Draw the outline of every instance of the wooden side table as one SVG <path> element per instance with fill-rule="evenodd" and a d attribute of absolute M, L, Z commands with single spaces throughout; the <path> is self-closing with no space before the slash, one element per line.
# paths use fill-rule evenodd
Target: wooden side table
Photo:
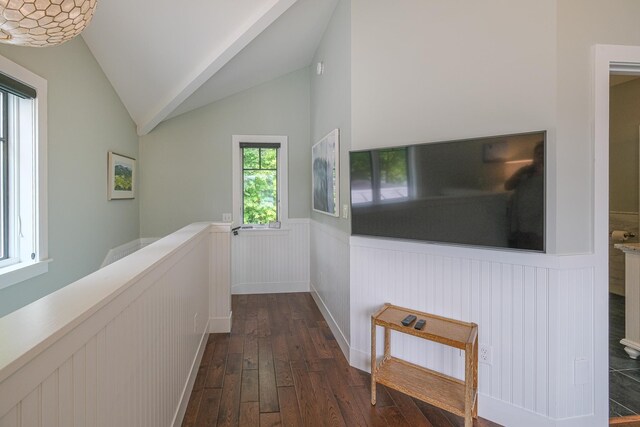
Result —
<path fill-rule="evenodd" d="M 465 417 L 465 427 L 472 427 L 473 418 L 477 418 L 478 346 L 478 326 L 474 323 L 468 323 L 396 306 L 386 303 L 371 319 L 371 404 L 376 405 L 376 383 L 379 383 L 450 412 Z M 407 334 L 460 349 L 465 351 L 465 380 L 461 381 L 447 375 L 408 362 L 392 356 L 390 337 L 392 329 Z M 377 365 L 376 352 L 376 326 L 384 326 L 384 356 L 381 362 Z M 408 326 L 403 326 L 400 321 L 410 314 L 415 315 L 418 320 L 425 319 L 426 323 L 422 330 L 414 329 L 415 322 Z"/>

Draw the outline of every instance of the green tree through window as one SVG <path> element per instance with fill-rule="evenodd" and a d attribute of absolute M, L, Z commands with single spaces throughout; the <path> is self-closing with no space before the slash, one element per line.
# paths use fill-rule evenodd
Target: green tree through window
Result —
<path fill-rule="evenodd" d="M 278 220 L 278 216 L 277 205 L 278 201 L 277 186 L 277 148 L 268 148 L 246 147 L 242 148 L 243 170 L 243 223 L 248 224 L 266 224 L 270 222 Z"/>

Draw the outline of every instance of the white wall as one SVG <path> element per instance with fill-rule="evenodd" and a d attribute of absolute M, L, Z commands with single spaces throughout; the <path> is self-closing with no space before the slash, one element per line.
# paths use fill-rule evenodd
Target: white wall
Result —
<path fill-rule="evenodd" d="M 468 137 L 553 128 L 555 96 L 555 1 L 545 0 L 536 2 L 491 0 L 480 3 L 407 0 L 392 5 L 384 1 L 353 0 L 352 9 L 352 70 L 353 148 L 365 148 Z"/>
<path fill-rule="evenodd" d="M 318 141 L 333 129 L 340 128 L 340 197 L 338 209 L 342 216 L 342 205 L 350 205 L 349 166 L 349 151 L 351 147 L 351 2 L 347 0 L 340 0 L 337 4 L 331 19 L 315 54 L 310 68 L 311 100 L 311 145 Z M 310 284 L 313 295 L 326 318 L 343 351 L 348 355 L 348 344 L 350 337 L 349 304 L 349 253 L 348 238 L 350 230 L 350 220 L 312 212 L 310 226 Z M 316 62 L 324 62 L 324 74 L 318 76 L 315 72 Z"/>
<path fill-rule="evenodd" d="M 514 2 L 493 1 L 472 5 L 461 2 L 404 1 L 402 7 L 390 6 L 387 2 L 354 0 L 352 7 L 352 62 L 353 148 L 402 144 L 415 141 L 430 141 L 540 129 L 549 129 L 549 246 L 553 252 L 564 253 L 588 252 L 592 249 L 593 143 L 590 132 L 591 48 L 595 43 L 640 44 L 640 31 L 633 22 L 640 11 L 640 5 L 633 1 L 618 2 L 614 8 L 606 1 L 547 0 L 533 3 L 522 0 Z"/>
<path fill-rule="evenodd" d="M 109 250 L 139 237 L 139 199 L 107 201 L 107 151 L 114 151 L 134 158 L 138 158 L 138 139 L 134 125 L 127 112 L 82 39 L 77 38 L 60 46 L 41 49 L 23 48 L 5 45 L 0 46 L 0 54 L 46 79 L 48 83 L 48 200 L 49 257 L 53 259 L 46 274 L 4 289 L 0 291 L 0 317 L 72 282 L 96 270 Z"/>
<path fill-rule="evenodd" d="M 141 175 L 140 186 L 141 201 L 140 208 L 141 236 L 163 236 L 191 222 L 222 219 L 222 213 L 232 213 L 232 186 L 231 139 L 233 134 L 288 135 L 289 209 L 289 218 L 309 218 L 310 182 L 309 109 L 309 76 L 306 68 L 164 122 L 150 133 L 140 138 Z"/>
<path fill-rule="evenodd" d="M 492 0 L 479 3 L 408 0 L 393 4 L 383 1 L 353 0 L 352 7 L 352 102 L 353 149 L 359 149 L 541 130 L 547 130 L 550 152 L 555 145 L 556 65 L 555 0 L 531 2 L 525 0 L 509 1 Z M 554 236 L 551 232 L 548 247 L 554 248 Z M 553 209 L 551 213 L 549 226 L 553 229 Z M 550 179 L 552 188 L 554 178 L 552 173 Z"/>
<path fill-rule="evenodd" d="M 311 97 L 310 118 L 311 146 L 317 142 L 335 128 L 340 128 L 340 199 L 338 203 L 340 213 L 342 216 L 342 206 L 350 204 L 349 167 L 349 152 L 351 146 L 351 22 L 350 1 L 340 0 L 337 4 L 323 37 L 315 53 L 309 70 L 310 74 Z M 341 217 L 337 218 L 312 211 L 310 215 L 312 219 L 347 232 L 350 230 L 350 221 Z M 324 64 L 324 72 L 321 76 L 316 74 L 316 65 L 319 61 Z"/>

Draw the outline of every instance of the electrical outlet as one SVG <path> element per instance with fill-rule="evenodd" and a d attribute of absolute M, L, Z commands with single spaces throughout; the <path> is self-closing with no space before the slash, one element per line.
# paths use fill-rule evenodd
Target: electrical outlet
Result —
<path fill-rule="evenodd" d="M 222 216 L 222 221 L 225 222 L 231 222 L 232 220 L 232 214 L 230 213 L 223 213 Z"/>
<path fill-rule="evenodd" d="M 478 359 L 479 363 L 482 363 L 490 365 L 492 364 L 492 346 L 485 344 L 480 344 L 479 347 Z"/>
<path fill-rule="evenodd" d="M 194 316 L 194 328 L 193 332 L 196 333 L 197 333 L 197 323 L 198 313 L 195 313 Z"/>

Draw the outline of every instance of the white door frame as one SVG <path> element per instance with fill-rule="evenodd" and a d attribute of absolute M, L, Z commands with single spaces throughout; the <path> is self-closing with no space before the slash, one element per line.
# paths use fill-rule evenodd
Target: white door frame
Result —
<path fill-rule="evenodd" d="M 608 375 L 608 324 L 609 320 L 608 299 L 608 275 L 609 167 L 609 78 L 611 71 L 619 74 L 640 75 L 640 46 L 596 45 L 594 49 L 593 124 L 594 152 L 594 252 L 596 259 L 594 297 L 594 322 L 594 383 L 595 415 L 598 422 L 607 425 L 609 396 Z"/>

